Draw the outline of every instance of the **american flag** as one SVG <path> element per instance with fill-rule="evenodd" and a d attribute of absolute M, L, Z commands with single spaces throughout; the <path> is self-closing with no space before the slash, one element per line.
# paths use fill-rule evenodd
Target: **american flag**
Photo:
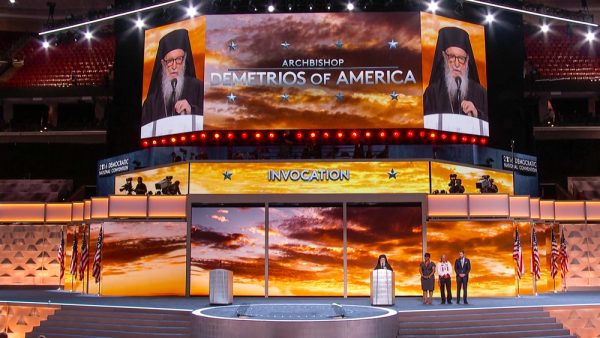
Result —
<path fill-rule="evenodd" d="M 83 237 L 81 247 L 80 272 L 80 280 L 84 280 L 84 276 L 89 264 L 89 255 L 86 238 L 85 227 L 84 229 Z"/>
<path fill-rule="evenodd" d="M 564 280 L 565 277 L 567 272 L 569 271 L 568 266 L 568 260 L 567 245 L 566 240 L 564 234 L 564 229 L 563 227 L 562 231 L 560 243 L 560 256 L 561 278 Z"/>
<path fill-rule="evenodd" d="M 95 283 L 99 283 L 101 274 L 101 261 L 102 257 L 103 237 L 103 230 L 102 226 L 101 226 L 98 237 L 96 250 L 94 259 L 93 266 L 92 274 L 95 279 Z"/>
<path fill-rule="evenodd" d="M 559 253 L 557 244 L 554 231 L 554 227 L 552 227 L 551 234 L 551 247 L 552 245 L 551 252 L 551 269 L 550 273 L 552 278 L 555 279 L 556 276 L 558 271 L 559 257 Z"/>
<path fill-rule="evenodd" d="M 540 261 L 538 247 L 537 238 L 535 229 L 535 225 L 532 229 L 532 272 L 534 276 L 535 280 L 539 280 L 541 278 L 540 269 Z"/>
<path fill-rule="evenodd" d="M 65 243 L 64 234 L 64 230 L 61 226 L 61 239 L 57 255 L 57 259 L 60 265 L 59 270 L 59 282 L 63 279 L 64 275 L 65 267 Z"/>
<path fill-rule="evenodd" d="M 77 233 L 75 230 L 74 234 L 72 252 L 71 258 L 70 273 L 73 277 L 71 278 L 75 279 L 77 278 L 78 264 L 77 265 L 78 260 L 78 256 L 77 237 Z"/>
<path fill-rule="evenodd" d="M 515 235 L 515 237 L 513 249 L 513 258 L 515 261 L 517 265 L 517 273 L 518 279 L 521 279 L 521 277 L 524 272 L 524 268 L 522 254 L 522 250 L 519 235 L 518 228 L 516 228 Z"/>

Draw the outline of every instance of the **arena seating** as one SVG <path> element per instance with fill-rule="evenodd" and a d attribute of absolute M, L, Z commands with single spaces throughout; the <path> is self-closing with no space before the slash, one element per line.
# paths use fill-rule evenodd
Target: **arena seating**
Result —
<path fill-rule="evenodd" d="M 537 71 L 536 79 L 561 80 L 596 80 L 600 79 L 600 61 L 598 57 L 600 50 L 597 43 L 591 45 L 585 38 L 585 32 L 577 30 L 564 26 L 552 27 L 548 33 L 544 34 L 539 31 L 539 28 L 533 29 L 531 33 L 526 33 L 525 44 L 527 59 Z"/>
<path fill-rule="evenodd" d="M 70 195 L 73 189 L 73 181 L 64 179 L 32 179 L 28 180 L 10 179 L 0 180 L 0 201 L 25 201 L 48 202 L 61 202 Z"/>
<path fill-rule="evenodd" d="M 18 68 L 14 74 L 6 81 L 5 86 L 14 87 L 60 87 L 83 86 L 99 86 L 105 84 L 114 62 L 114 55 L 115 43 L 114 36 L 106 36 L 89 40 L 84 39 L 65 41 L 55 45 L 51 45 L 49 49 L 44 49 L 39 39 L 33 38 L 26 43 L 24 47 L 13 55 L 13 59 L 23 60 L 23 66 Z"/>
<path fill-rule="evenodd" d="M 12 45 L 16 42 L 22 37 L 23 37 L 25 33 L 15 32 L 0 31 L 0 60 L 7 59 L 9 55 L 4 55 L 5 53 L 4 52 L 9 50 Z"/>

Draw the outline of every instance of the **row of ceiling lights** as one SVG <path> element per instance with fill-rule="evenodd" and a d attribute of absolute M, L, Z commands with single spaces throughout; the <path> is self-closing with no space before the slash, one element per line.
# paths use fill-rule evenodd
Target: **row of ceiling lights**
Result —
<path fill-rule="evenodd" d="M 490 8 L 496 8 L 499 10 L 513 11 L 523 14 L 543 17 L 545 19 L 557 20 L 584 25 L 597 28 L 597 24 L 548 15 L 519 9 L 478 0 L 460 0 L 460 2 L 468 2 L 487 7 L 489 12 L 485 15 L 485 23 L 493 23 L 495 20 L 495 15 L 489 11 Z M 39 35 L 44 35 L 57 32 L 86 26 L 103 21 L 116 19 L 116 18 L 137 13 L 139 17 L 135 21 L 135 26 L 141 29 L 145 27 L 144 20 L 138 14 L 144 11 L 174 4 L 183 0 L 172 0 L 142 8 L 82 23 L 42 32 Z M 199 14 L 198 7 L 191 4 L 184 9 L 188 17 L 193 17 Z M 428 10 L 434 13 L 440 9 L 439 0 L 430 0 L 428 4 Z M 344 2 L 346 10 L 350 11 L 354 11 L 357 7 L 352 1 Z M 278 10 L 274 3 L 270 2 L 266 8 L 267 12 L 272 13 Z M 331 1 L 326 4 L 327 11 L 333 9 Z M 287 10 L 292 11 L 292 6 L 290 1 Z M 308 8 L 312 11 L 313 7 L 310 2 Z M 254 6 L 254 11 L 258 11 L 258 7 Z M 548 27 L 542 29 L 547 31 Z"/>
<path fill-rule="evenodd" d="M 439 10 L 440 10 L 439 1 L 431 0 L 428 5 L 427 11 L 434 13 Z M 488 11 L 484 18 L 484 23 L 488 24 L 492 24 L 496 21 L 496 17 L 494 13 Z M 585 35 L 586 40 L 589 42 L 595 41 L 595 32 L 590 28 Z M 544 22 L 540 27 L 540 31 L 545 34 L 550 32 L 550 25 Z M 546 15 L 541 15 L 548 19 L 557 19 L 566 20 L 569 22 L 584 23 L 578 21 L 567 19 L 560 18 Z M 472 2 L 481 4 L 485 2 L 477 1 L 470 1 Z M 501 8 L 506 9 L 510 9 L 510 7 L 501 6 Z M 594 27 L 598 25 L 593 24 L 587 26 Z M 538 14 L 532 12 L 530 14 Z"/>

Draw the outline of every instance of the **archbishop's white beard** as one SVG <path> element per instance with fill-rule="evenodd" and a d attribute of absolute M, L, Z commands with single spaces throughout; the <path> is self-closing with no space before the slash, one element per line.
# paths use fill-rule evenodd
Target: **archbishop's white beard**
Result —
<path fill-rule="evenodd" d="M 168 69 L 163 66 L 162 81 L 162 89 L 165 105 L 169 102 L 173 90 L 172 88 L 171 79 L 168 75 Z M 178 101 L 181 97 L 183 89 L 185 77 L 184 78 L 185 70 L 185 64 L 184 62 L 177 77 L 177 83 L 175 89 L 175 101 Z"/>
<path fill-rule="evenodd" d="M 448 64 L 447 59 L 446 60 L 444 68 L 445 72 L 445 81 L 449 96 L 451 98 L 451 102 L 456 96 L 458 87 L 456 81 L 456 77 L 452 73 L 452 71 Z M 469 63 L 465 64 L 465 68 L 460 77 L 461 79 L 460 92 L 461 90 L 461 98 L 465 98 L 468 88 L 468 64 Z"/>

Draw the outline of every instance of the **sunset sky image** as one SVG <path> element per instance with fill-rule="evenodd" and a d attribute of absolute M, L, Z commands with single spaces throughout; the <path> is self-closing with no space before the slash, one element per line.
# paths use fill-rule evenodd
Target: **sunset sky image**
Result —
<path fill-rule="evenodd" d="M 464 250 L 465 254 L 471 261 L 471 272 L 469 276 L 468 292 L 469 296 L 516 296 L 515 264 L 512 256 L 514 240 L 515 226 L 511 221 L 463 221 L 461 222 L 427 222 L 427 251 L 431 253 L 432 261 L 436 263 L 440 261 L 442 253 L 446 255 L 447 259 L 453 266 L 460 250 Z M 524 254 L 526 251 L 527 233 L 521 232 L 521 238 Z M 454 273 L 452 279 L 454 291 L 456 286 L 456 278 Z M 528 282 L 521 280 L 524 286 Z"/>
<path fill-rule="evenodd" d="M 404 205 L 391 205 L 389 206 L 349 206 L 347 211 L 348 241 L 348 296 L 368 296 L 370 292 L 370 275 L 376 264 L 378 256 L 382 254 L 386 255 L 395 273 L 396 295 L 416 295 L 420 294 L 419 264 L 422 256 L 422 218 L 420 206 Z"/>
<path fill-rule="evenodd" d="M 204 207 L 195 207 L 192 212 L 191 247 L 191 295 L 208 295 L 209 279 L 209 270 L 221 268 L 233 271 L 234 283 L 233 291 L 235 296 L 264 296 L 264 284 L 265 268 L 264 259 L 265 229 L 264 225 L 265 217 L 264 208 L 250 207 L 241 208 L 231 207 L 220 208 Z"/>
<path fill-rule="evenodd" d="M 340 128 L 397 127 L 423 127 L 419 13 L 313 13 L 309 15 L 289 14 L 261 14 L 228 16 L 227 21 L 218 15 L 206 16 L 206 57 L 204 119 L 205 129 L 266 129 L 315 128 L 335 125 Z M 299 73 L 302 69 L 290 69 L 284 65 L 284 59 L 344 59 L 343 67 L 360 67 L 345 70 L 345 75 L 372 67 L 381 70 L 402 70 L 401 81 L 411 70 L 416 83 L 396 84 L 391 82 L 375 84 L 336 84 L 340 70 L 322 66 L 317 69 L 305 69 L 305 85 L 291 79 L 285 84 L 274 84 L 258 83 L 233 85 L 219 81 L 218 76 L 237 68 L 236 74 L 241 75 L 245 71 L 275 71 Z M 315 84 L 309 79 L 314 74 L 331 73 L 331 80 L 324 84 Z M 237 97 L 235 102 L 229 102 L 226 97 L 232 92 Z M 399 94 L 393 101 L 390 94 L 394 91 Z M 335 97 L 339 92 L 345 97 L 340 100 Z M 280 97 L 285 94 L 290 95 L 286 101 Z M 286 48 L 281 45 L 286 42 L 290 45 Z M 235 48 L 230 47 L 231 42 L 235 42 Z M 390 48 L 391 41 L 397 44 Z"/>
<path fill-rule="evenodd" d="M 185 295 L 186 263 L 186 222 L 104 222 L 104 236 L 102 281 L 101 290 L 103 295 L 156 296 L 176 295 L 181 296 Z M 91 265 L 94 260 L 89 260 Z"/>
<path fill-rule="evenodd" d="M 269 209 L 269 295 L 278 296 L 343 296 L 343 254 L 342 211 L 341 207 L 274 207 Z"/>

